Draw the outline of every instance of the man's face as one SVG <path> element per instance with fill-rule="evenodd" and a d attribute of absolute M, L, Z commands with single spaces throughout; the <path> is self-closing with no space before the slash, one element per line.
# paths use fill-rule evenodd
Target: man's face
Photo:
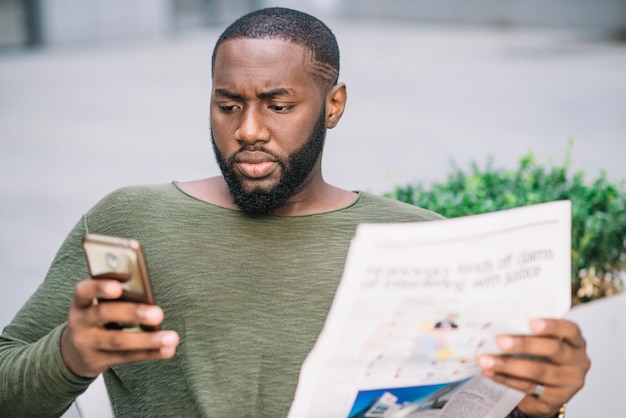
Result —
<path fill-rule="evenodd" d="M 235 203 L 241 209 L 246 212 L 264 214 L 284 206 L 288 199 L 305 187 L 308 179 L 321 155 L 323 148 L 326 129 L 324 123 L 326 115 L 322 111 L 311 134 L 301 148 L 287 156 L 277 154 L 261 146 L 250 145 L 242 148 L 227 159 L 219 152 L 212 129 L 211 133 L 216 159 Z M 279 170 L 280 176 L 273 184 L 246 190 L 242 181 L 236 170 L 238 162 L 244 159 L 240 156 L 248 153 L 263 153 L 274 158 Z"/>
<path fill-rule="evenodd" d="M 224 42 L 218 49 L 213 71 L 213 84 L 211 106 L 211 133 L 216 157 L 235 203 L 243 210 L 252 213 L 267 213 L 283 206 L 291 198 L 307 187 L 311 182 L 321 178 L 320 160 L 326 128 L 326 116 L 323 93 L 311 73 L 311 64 L 304 48 L 298 45 L 280 40 L 260 40 L 243 38 Z"/>

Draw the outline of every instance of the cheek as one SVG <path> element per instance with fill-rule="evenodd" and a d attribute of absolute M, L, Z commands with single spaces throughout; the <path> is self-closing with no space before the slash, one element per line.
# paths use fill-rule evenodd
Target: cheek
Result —
<path fill-rule="evenodd" d="M 212 131 L 217 134 L 218 132 L 221 134 L 225 133 L 227 125 L 229 124 L 228 120 L 223 115 L 216 111 L 211 110 L 209 114 L 209 120 Z"/>
<path fill-rule="evenodd" d="M 267 127 L 269 130 L 272 141 L 280 145 L 280 147 L 289 152 L 299 148 L 306 142 L 312 133 L 316 123 L 317 119 L 309 113 L 305 114 L 293 114 L 288 116 L 284 115 L 278 115 L 268 118 L 267 123 Z"/>
<path fill-rule="evenodd" d="M 219 145 L 220 149 L 224 148 L 226 146 L 230 143 L 237 143 L 233 140 L 234 136 L 234 131 L 231 123 L 222 116 L 220 115 L 215 115 L 211 114 L 209 120 L 212 137 L 214 142 Z"/>

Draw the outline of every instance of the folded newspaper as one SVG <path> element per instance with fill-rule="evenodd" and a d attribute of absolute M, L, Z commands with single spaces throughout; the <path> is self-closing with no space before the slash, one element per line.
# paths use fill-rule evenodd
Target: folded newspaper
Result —
<path fill-rule="evenodd" d="M 322 332 L 303 365 L 289 418 L 323 417 L 328 418 L 454 417 L 501 418 L 506 416 L 525 395 L 481 376 L 475 358 L 482 353 L 499 353 L 494 338 L 501 333 L 530 334 L 529 320 L 536 317 L 562 317 L 568 312 L 571 302 L 571 205 L 569 201 L 560 201 L 485 214 L 430 222 L 360 225 L 350 246 L 342 279 Z"/>

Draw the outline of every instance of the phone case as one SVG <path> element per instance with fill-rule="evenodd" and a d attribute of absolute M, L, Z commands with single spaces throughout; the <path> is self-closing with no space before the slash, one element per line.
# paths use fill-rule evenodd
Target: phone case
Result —
<path fill-rule="evenodd" d="M 133 239 L 94 234 L 88 234 L 83 237 L 82 245 L 87 261 L 88 268 L 91 276 L 96 279 L 114 279 L 122 282 L 123 293 L 119 300 L 141 303 L 155 304 L 140 243 Z M 128 328 L 128 326 L 111 326 L 111 328 Z M 158 329 L 153 327 L 142 326 L 143 329 Z"/>

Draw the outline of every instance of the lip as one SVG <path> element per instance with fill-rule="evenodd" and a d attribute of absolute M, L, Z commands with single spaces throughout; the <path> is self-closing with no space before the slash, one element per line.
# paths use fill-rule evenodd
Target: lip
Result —
<path fill-rule="evenodd" d="M 257 179 L 266 177 L 272 173 L 277 165 L 274 157 L 264 152 L 256 151 L 242 151 L 234 157 L 235 165 L 244 176 Z"/>

